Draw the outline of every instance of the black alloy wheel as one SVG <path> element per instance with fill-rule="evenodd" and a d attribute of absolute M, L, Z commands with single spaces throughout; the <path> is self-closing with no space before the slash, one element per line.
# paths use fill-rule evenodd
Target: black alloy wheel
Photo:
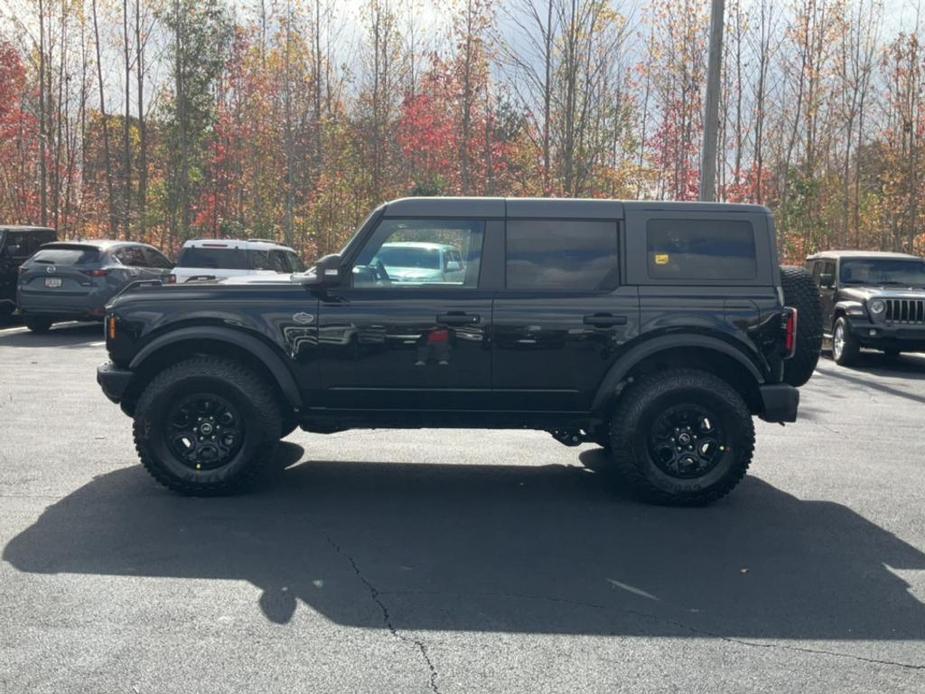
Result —
<path fill-rule="evenodd" d="M 684 403 L 669 408 L 656 416 L 649 429 L 648 442 L 649 452 L 656 466 L 669 476 L 680 479 L 695 479 L 709 473 L 719 462 L 728 446 L 718 415 L 702 404 Z"/>
<path fill-rule="evenodd" d="M 195 470 L 213 470 L 228 464 L 239 450 L 245 437 L 245 424 L 237 409 L 226 398 L 210 393 L 198 393 L 184 397 L 171 407 L 167 417 L 163 419 L 164 437 L 172 453 L 184 464 Z"/>

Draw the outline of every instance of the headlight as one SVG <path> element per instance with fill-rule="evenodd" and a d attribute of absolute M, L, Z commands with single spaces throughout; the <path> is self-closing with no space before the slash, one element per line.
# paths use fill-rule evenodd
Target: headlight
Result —
<path fill-rule="evenodd" d="M 874 314 L 880 314 L 884 312 L 886 307 L 885 302 L 879 299 L 875 299 L 868 303 L 869 310 Z"/>

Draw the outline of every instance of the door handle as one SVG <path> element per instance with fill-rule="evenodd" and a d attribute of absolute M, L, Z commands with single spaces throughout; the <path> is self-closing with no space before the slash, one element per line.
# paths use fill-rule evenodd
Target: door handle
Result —
<path fill-rule="evenodd" d="M 436 322 L 449 325 L 463 325 L 476 324 L 480 322 L 480 316 L 476 314 L 470 314 L 463 312 L 450 312 L 436 315 Z"/>
<path fill-rule="evenodd" d="M 597 327 L 610 327 L 628 324 L 627 323 L 627 316 L 618 316 L 610 314 L 598 313 L 599 314 L 585 315 L 583 318 L 583 323 L 589 325 Z"/>

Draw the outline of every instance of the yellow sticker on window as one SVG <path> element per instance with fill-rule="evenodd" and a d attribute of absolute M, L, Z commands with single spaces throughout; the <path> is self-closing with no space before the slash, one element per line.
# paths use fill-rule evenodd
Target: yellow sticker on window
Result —
<path fill-rule="evenodd" d="M 655 254 L 655 265 L 666 265 L 670 263 L 670 258 L 669 254 Z"/>

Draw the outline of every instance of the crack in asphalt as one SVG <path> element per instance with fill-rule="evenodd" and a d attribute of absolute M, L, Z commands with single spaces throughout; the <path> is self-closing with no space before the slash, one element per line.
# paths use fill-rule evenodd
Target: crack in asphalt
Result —
<path fill-rule="evenodd" d="M 381 593 L 363 574 L 354 558 L 330 537 L 326 536 L 328 542 L 335 552 L 344 557 L 350 564 L 355 574 L 368 590 L 373 601 L 381 610 L 383 617 L 383 621 L 392 636 L 417 648 L 424 660 L 430 672 L 429 684 L 432 691 L 436 694 L 441 694 L 437 682 L 438 672 L 428 652 L 426 644 L 421 640 L 404 635 L 394 626 L 389 609 L 380 597 Z"/>
<path fill-rule="evenodd" d="M 387 591 L 386 594 L 403 595 L 451 595 L 456 598 L 491 597 L 552 602 L 601 610 L 611 610 L 674 626 L 700 636 L 715 638 L 725 642 L 755 648 L 772 649 L 849 659 L 861 662 L 918 671 L 925 670 L 925 665 L 873 658 L 849 653 L 775 643 L 746 640 L 725 635 L 721 633 L 693 626 L 675 619 L 629 608 L 622 608 L 604 604 L 551 596 L 503 592 L 499 593 L 451 593 L 432 591 Z"/>

